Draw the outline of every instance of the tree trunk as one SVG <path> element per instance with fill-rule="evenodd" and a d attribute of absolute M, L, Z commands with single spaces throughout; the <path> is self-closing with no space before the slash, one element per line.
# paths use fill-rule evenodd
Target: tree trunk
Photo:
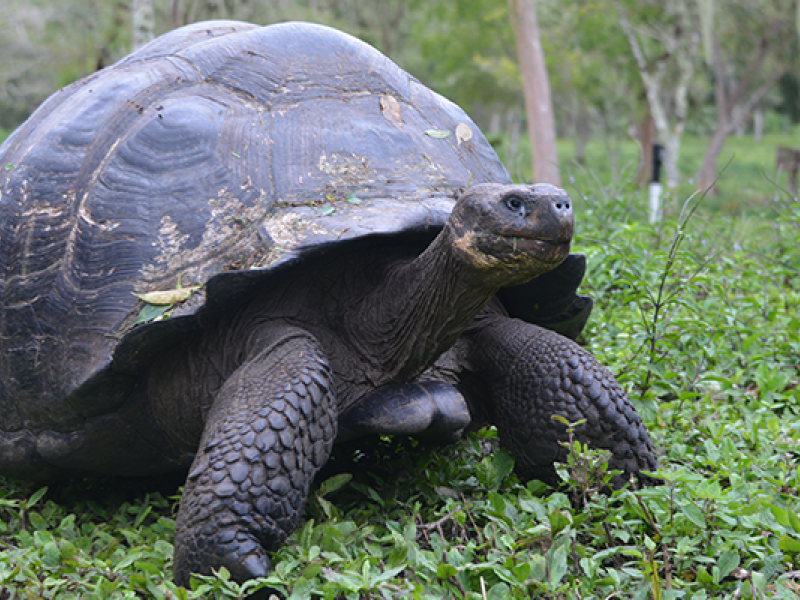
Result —
<path fill-rule="evenodd" d="M 716 162 L 719 155 L 724 147 L 726 139 L 731 131 L 726 127 L 718 125 L 706 149 L 700 168 L 696 177 L 696 186 L 698 190 L 714 192 L 712 188 L 716 178 Z"/>
<path fill-rule="evenodd" d="M 587 107 L 578 99 L 574 116 L 575 162 L 580 165 L 584 165 L 586 158 L 586 148 L 591 137 L 590 116 Z"/>
<path fill-rule="evenodd" d="M 152 0 L 132 0 L 132 25 L 133 29 L 132 42 L 132 51 L 137 50 L 155 38 L 155 34 L 154 13 Z"/>
<path fill-rule="evenodd" d="M 547 70 L 541 45 L 539 28 L 536 13 L 536 0 L 508 0 L 510 16 L 515 36 L 519 63 L 523 81 L 527 121 L 531 148 L 534 182 L 561 185 L 556 144 L 555 124 Z"/>
<path fill-rule="evenodd" d="M 521 126 L 520 117 L 521 111 L 519 105 L 506 111 L 505 128 L 508 138 L 508 142 L 506 151 L 505 162 L 509 172 L 514 178 L 515 174 L 517 181 L 521 179 L 517 162 L 519 146 L 519 140 L 521 133 Z"/>
<path fill-rule="evenodd" d="M 653 159 L 653 146 L 655 142 L 655 125 L 652 115 L 648 112 L 635 127 L 636 138 L 639 145 L 640 153 L 640 159 L 637 177 L 637 182 L 640 187 L 646 187 L 650 182 L 652 177 Z"/>
<path fill-rule="evenodd" d="M 666 4 L 675 18 L 674 24 L 660 32 L 665 51 L 661 57 L 653 61 L 649 61 L 624 8 L 621 3 L 617 2 L 617 10 L 621 26 L 628 40 L 641 77 L 659 141 L 663 143 L 665 152 L 664 161 L 667 188 L 675 188 L 680 180 L 678 161 L 682 135 L 688 112 L 688 87 L 692 77 L 695 59 L 700 40 L 700 35 L 694 12 L 694 6 L 686 0 L 676 0 Z M 670 70 L 674 70 L 674 79 L 666 83 L 664 79 Z M 669 97 L 665 102 L 661 96 L 665 89 L 670 91 Z"/>
<path fill-rule="evenodd" d="M 175 29 L 184 25 L 187 24 L 184 0 L 170 0 L 169 9 L 168 8 L 170 28 Z"/>
<path fill-rule="evenodd" d="M 753 139 L 755 143 L 759 143 L 762 141 L 764 130 L 764 114 L 762 109 L 759 109 L 753 112 Z"/>

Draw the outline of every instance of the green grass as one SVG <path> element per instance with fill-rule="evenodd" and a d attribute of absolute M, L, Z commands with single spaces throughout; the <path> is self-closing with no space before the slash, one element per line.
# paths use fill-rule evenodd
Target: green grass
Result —
<path fill-rule="evenodd" d="M 266 582 L 295 600 L 306 598 L 583 598 L 797 598 L 800 593 L 800 292 L 800 203 L 774 191 L 758 192 L 740 209 L 727 211 L 728 190 L 713 199 L 720 206 L 693 213 L 684 207 L 685 198 L 673 197 L 663 224 L 648 226 L 641 192 L 598 176 L 599 183 L 575 183 L 585 198 L 578 203 L 579 234 L 574 249 L 587 253 L 589 268 L 584 288 L 598 303 L 582 340 L 598 359 L 613 370 L 642 414 L 661 453 L 663 486 L 638 491 L 624 490 L 608 496 L 598 493 L 605 476 L 601 458 L 588 449 L 573 449 L 572 471 L 561 470 L 571 495 L 549 492 L 537 483 L 519 483 L 491 428 L 447 448 L 425 448 L 403 440 L 384 440 L 364 448 L 357 457 L 342 451 L 328 465 L 305 511 L 303 523 L 275 557 L 276 570 Z M 196 582 L 194 590 L 177 589 L 171 581 L 171 556 L 178 483 L 97 479 L 46 488 L 0 480 L 0 598 L 236 598 L 246 591 L 221 575 Z M 741 168 L 725 171 L 740 179 L 735 197 L 772 152 L 744 146 Z M 604 154 L 590 147 L 590 161 Z"/>

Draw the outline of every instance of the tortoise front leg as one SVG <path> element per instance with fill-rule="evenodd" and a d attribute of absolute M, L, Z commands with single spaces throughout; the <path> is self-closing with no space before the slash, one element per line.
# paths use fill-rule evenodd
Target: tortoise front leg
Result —
<path fill-rule="evenodd" d="M 558 414 L 571 422 L 586 421 L 575 428 L 575 438 L 591 448 L 611 450 L 609 468 L 623 471 L 623 478 L 614 480 L 614 485 L 621 485 L 632 474 L 643 483 L 654 483 L 653 479 L 640 473 L 658 469 L 655 452 L 646 427 L 613 375 L 590 354 L 573 341 L 546 329 L 502 315 L 490 314 L 477 319 L 460 340 L 466 350 L 467 368 L 459 387 L 476 415 L 482 415 L 497 426 L 501 442 L 515 457 L 517 474 L 523 479 L 539 479 L 555 487 L 560 483 L 553 462 L 566 462 L 567 450 L 561 443 L 568 441 L 567 426 L 551 418 Z"/>
<path fill-rule="evenodd" d="M 272 568 L 266 552 L 277 550 L 297 525 L 314 475 L 328 459 L 336 433 L 337 411 L 332 392 L 331 372 L 318 342 L 308 332 L 292 327 L 282 326 L 268 332 L 269 341 L 231 376 L 222 387 L 209 414 L 197 455 L 189 473 L 177 518 L 174 558 L 174 575 L 176 583 L 187 587 L 192 573 L 208 574 L 224 565 L 238 582 L 267 575 Z"/>

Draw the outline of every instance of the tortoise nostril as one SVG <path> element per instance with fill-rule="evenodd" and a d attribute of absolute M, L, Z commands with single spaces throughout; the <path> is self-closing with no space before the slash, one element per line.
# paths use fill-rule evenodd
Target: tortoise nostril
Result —
<path fill-rule="evenodd" d="M 555 202 L 555 206 L 556 210 L 561 211 L 569 211 L 571 210 L 571 206 L 569 201 L 564 200 L 560 200 Z"/>

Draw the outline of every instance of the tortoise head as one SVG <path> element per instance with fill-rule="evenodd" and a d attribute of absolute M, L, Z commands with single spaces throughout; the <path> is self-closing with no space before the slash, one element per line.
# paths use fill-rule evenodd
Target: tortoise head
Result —
<path fill-rule="evenodd" d="M 454 253 L 462 263 L 477 271 L 485 281 L 503 287 L 523 283 L 557 267 L 569 254 L 573 231 L 572 203 L 565 191 L 550 184 L 520 185 L 482 184 L 457 193 L 457 202 L 446 225 L 452 236 Z"/>

